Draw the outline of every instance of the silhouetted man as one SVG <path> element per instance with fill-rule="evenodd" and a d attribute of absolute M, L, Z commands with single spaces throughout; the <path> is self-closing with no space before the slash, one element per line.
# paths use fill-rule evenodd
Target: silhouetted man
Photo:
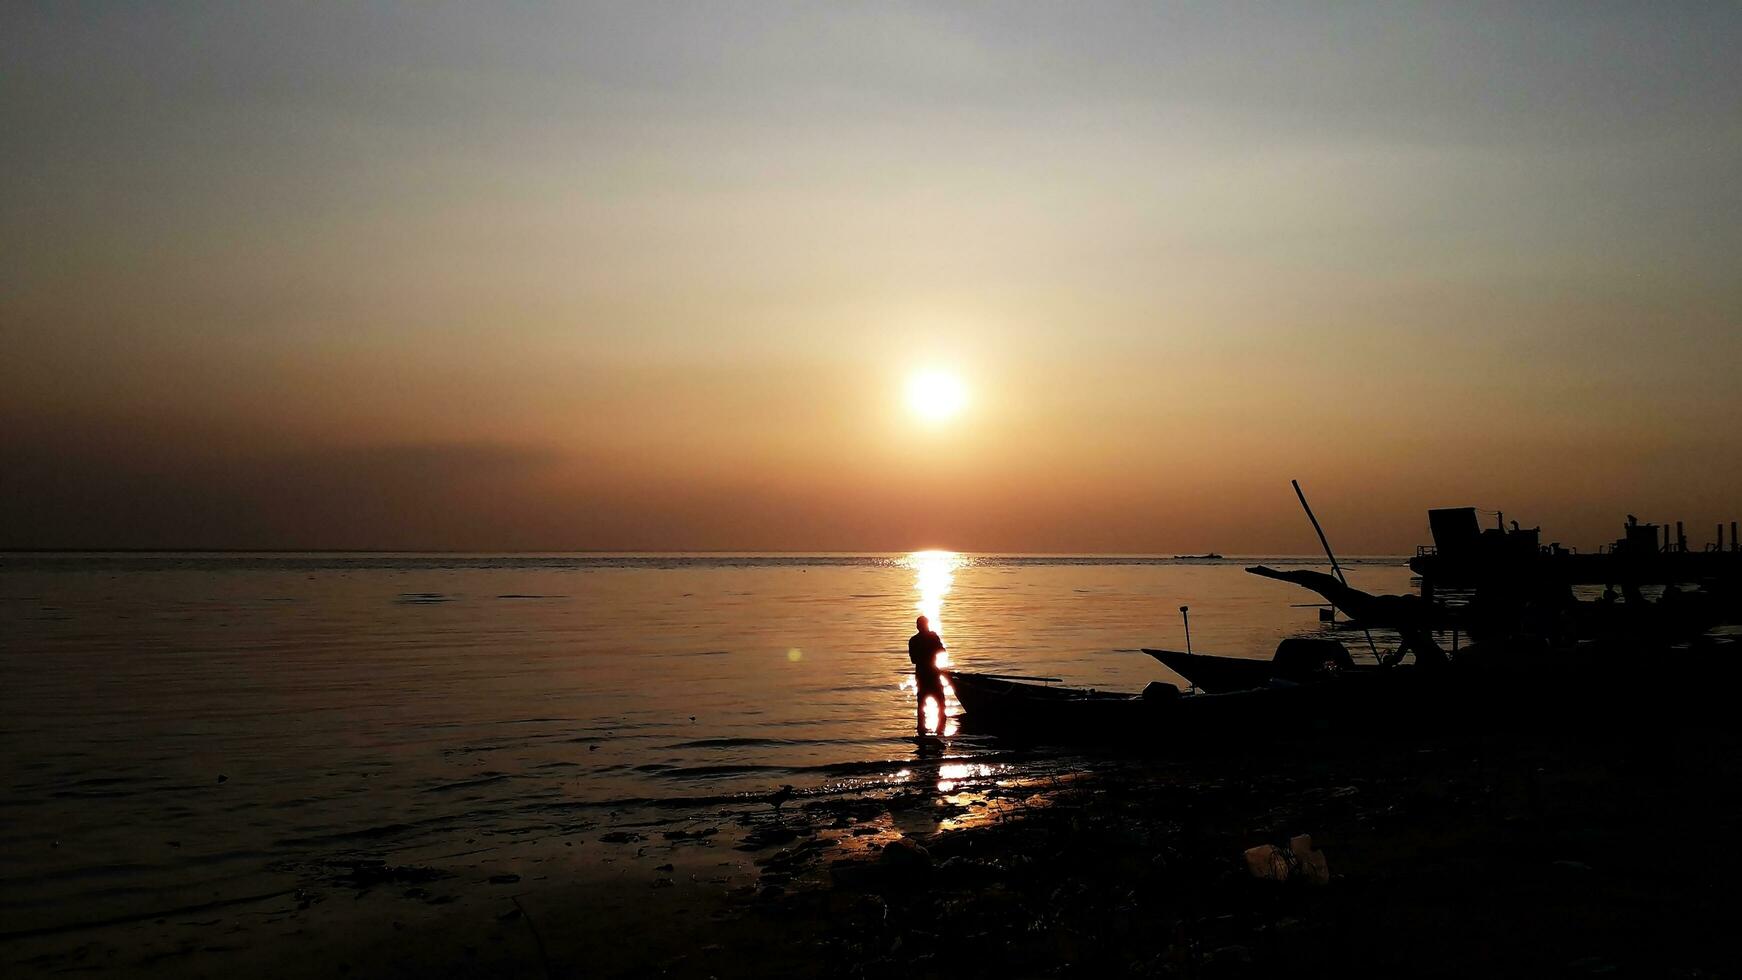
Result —
<path fill-rule="evenodd" d="M 928 698 L 936 700 L 938 711 L 938 731 L 943 734 L 945 702 L 942 675 L 936 663 L 936 655 L 946 649 L 937 632 L 930 631 L 928 618 L 920 615 L 916 622 L 917 632 L 909 641 L 909 656 L 914 666 L 916 686 L 916 726 L 919 734 L 926 735 L 925 704 Z"/>

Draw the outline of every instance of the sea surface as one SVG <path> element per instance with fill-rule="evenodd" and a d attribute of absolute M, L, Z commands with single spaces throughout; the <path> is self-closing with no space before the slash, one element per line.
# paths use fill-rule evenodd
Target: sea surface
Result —
<path fill-rule="evenodd" d="M 864 793 L 939 774 L 968 786 L 1093 765 L 1072 753 L 1016 749 L 967 730 L 948 740 L 942 767 L 917 772 L 905 644 L 917 612 L 930 614 L 956 667 L 1061 678 L 1074 685 L 1133 691 L 1173 676 L 1138 648 L 1185 646 L 1180 606 L 1189 606 L 1193 650 L 1267 658 L 1280 638 L 1321 631 L 1312 593 L 1242 572 L 1245 564 L 1320 566 L 1314 559 L 1248 556 L 1214 561 L 1143 557 L 922 554 L 903 555 L 0 554 L 0 934 L 176 907 L 266 888 L 300 865 L 348 856 L 475 853 L 562 827 L 611 823 L 650 812 L 669 822 L 791 785 L 799 795 Z M 1351 585 L 1378 592 L 1410 592 L 1413 579 L 1402 558 L 1355 558 L 1344 563 Z M 1362 634 L 1336 634 L 1364 651 Z"/>

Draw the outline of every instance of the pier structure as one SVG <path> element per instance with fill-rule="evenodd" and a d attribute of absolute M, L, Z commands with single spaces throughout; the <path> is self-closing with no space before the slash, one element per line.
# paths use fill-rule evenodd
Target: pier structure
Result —
<path fill-rule="evenodd" d="M 1672 539 L 1670 524 L 1643 523 L 1629 515 L 1622 537 L 1593 553 L 1579 553 L 1556 542 L 1542 544 L 1540 528 L 1523 528 L 1515 521 L 1508 526 L 1500 513 L 1494 527 L 1482 527 L 1474 506 L 1429 510 L 1429 522 L 1434 544 L 1418 548 L 1408 565 L 1422 579 L 1422 597 L 1432 600 L 1438 591 L 1502 588 L 1512 592 L 1580 585 L 1617 585 L 1632 586 L 1686 584 L 1725 579 L 1742 582 L 1742 544 L 1737 537 L 1737 522 L 1731 522 L 1728 548 L 1720 522 L 1716 543 L 1698 551 L 1689 548 L 1682 522 L 1676 522 Z"/>

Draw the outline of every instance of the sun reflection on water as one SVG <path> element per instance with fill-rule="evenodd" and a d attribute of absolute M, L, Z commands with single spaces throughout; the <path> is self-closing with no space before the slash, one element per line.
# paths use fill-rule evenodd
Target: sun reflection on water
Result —
<path fill-rule="evenodd" d="M 915 587 L 918 597 L 915 609 L 929 620 L 930 628 L 942 636 L 944 632 L 942 612 L 945 597 L 951 592 L 956 570 L 967 564 L 967 559 L 958 553 L 939 550 L 911 552 L 900 562 L 915 572 Z M 941 720 L 936 702 L 928 700 L 925 705 L 925 729 L 949 737 L 957 733 L 959 725 L 956 717 L 960 712 L 946 710 Z M 948 650 L 937 654 L 936 664 L 946 669 L 952 665 Z M 946 706 L 956 701 L 954 691 L 946 679 L 944 686 Z M 910 676 L 901 684 L 902 690 L 914 690 L 917 684 Z"/>
<path fill-rule="evenodd" d="M 954 792 L 960 782 L 973 779 L 986 779 L 999 773 L 1002 768 L 987 764 L 954 763 L 939 766 L 937 790 L 944 793 Z"/>
<path fill-rule="evenodd" d="M 951 591 L 956 570 L 966 564 L 965 558 L 957 553 L 933 550 L 910 553 L 903 563 L 915 571 L 915 588 L 919 595 L 916 607 L 919 614 L 927 617 L 933 630 L 942 634 L 944 630 L 942 616 L 943 600 Z M 948 666 L 944 655 L 939 656 L 939 666 Z"/>

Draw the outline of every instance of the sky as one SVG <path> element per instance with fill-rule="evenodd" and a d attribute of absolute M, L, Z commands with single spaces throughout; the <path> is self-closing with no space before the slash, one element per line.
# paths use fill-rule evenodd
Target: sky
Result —
<path fill-rule="evenodd" d="M 1687 523 L 1695 547 L 1742 512 L 1742 5 L 1706 3 L 972 4 L 313 4 L 64 3 L 0 6 L 0 547 L 508 549 L 1311 553 L 1318 546 L 1288 484 L 1299 478 L 1339 552 L 1404 553 L 1427 541 L 1427 508 L 1475 504 L 1584 550 L 1617 537 L 1625 514 Z M 922 370 L 951 373 L 968 394 L 962 412 L 939 422 L 912 412 L 904 388 Z"/>

